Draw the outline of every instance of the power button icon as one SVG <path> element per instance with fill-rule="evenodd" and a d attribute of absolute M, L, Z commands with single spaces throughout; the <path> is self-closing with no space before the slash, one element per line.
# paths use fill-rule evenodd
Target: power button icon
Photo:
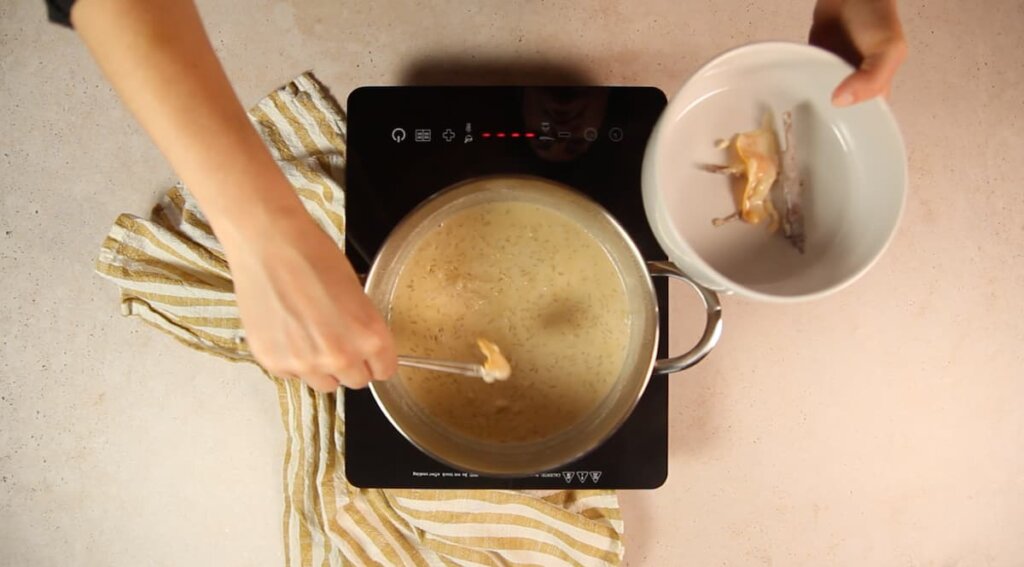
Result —
<path fill-rule="evenodd" d="M 618 142 L 622 140 L 624 136 L 623 128 L 618 127 L 614 127 L 609 130 L 609 139 L 614 142 Z"/>
<path fill-rule="evenodd" d="M 406 137 L 406 131 L 402 128 L 396 128 L 392 130 L 391 135 L 392 139 L 397 143 L 401 143 Z"/>

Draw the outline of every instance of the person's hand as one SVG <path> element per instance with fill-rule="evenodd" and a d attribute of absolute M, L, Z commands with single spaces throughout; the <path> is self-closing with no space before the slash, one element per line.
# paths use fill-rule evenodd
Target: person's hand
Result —
<path fill-rule="evenodd" d="M 300 378 L 316 390 L 330 392 L 341 386 L 363 388 L 371 379 L 386 380 L 398 366 L 392 339 L 382 317 L 364 292 L 350 264 L 334 242 L 313 221 L 248 119 L 214 53 L 193 2 L 177 0 L 79 0 L 72 9 L 73 24 L 120 95 L 192 191 L 227 254 L 247 343 L 257 362 L 276 376 Z"/>
<path fill-rule="evenodd" d="M 897 11 L 896 0 L 818 0 L 814 12 L 813 24 L 810 33 L 810 43 L 831 51 L 850 62 L 857 70 L 843 81 L 835 90 L 832 97 L 833 105 L 847 106 L 868 100 L 880 95 L 888 96 L 895 74 L 907 56 L 907 45 Z"/>
<path fill-rule="evenodd" d="M 386 380 L 396 371 L 397 360 L 391 335 L 382 317 L 365 293 L 348 260 L 335 243 L 303 212 L 276 219 L 255 238 L 251 235 L 232 245 L 225 243 L 248 345 L 256 360 L 275 376 L 301 379 L 314 389 L 323 392 L 335 391 L 341 385 L 351 388 L 365 387 L 371 379 Z"/>

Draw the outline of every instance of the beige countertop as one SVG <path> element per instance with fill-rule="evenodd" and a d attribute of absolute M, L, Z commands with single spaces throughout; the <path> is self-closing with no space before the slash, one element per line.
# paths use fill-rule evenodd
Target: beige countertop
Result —
<path fill-rule="evenodd" d="M 670 478 L 658 491 L 623 493 L 629 565 L 776 565 L 1011 566 L 1024 564 L 1024 207 L 1019 170 L 1024 154 L 1024 58 L 1021 54 L 1024 7 L 1020 0 L 902 2 L 911 55 L 891 99 L 909 147 L 911 186 L 905 217 L 891 248 L 874 270 L 852 287 L 826 300 L 795 306 L 772 306 L 725 298 L 726 332 L 719 348 L 701 365 L 672 378 Z M 281 565 L 281 466 L 283 438 L 273 389 L 255 370 L 196 354 L 119 313 L 114 288 L 91 273 L 93 259 L 112 220 L 122 211 L 143 214 L 175 175 L 110 92 L 73 33 L 47 25 L 41 0 L 16 0 L 0 5 L 0 278 L 0 563 L 7 565 Z M 357 85 L 433 81 L 472 82 L 575 75 L 600 83 L 652 84 L 671 94 L 700 63 L 735 44 L 764 39 L 804 39 L 813 2 L 670 1 L 355 1 L 201 1 L 211 35 L 243 100 L 249 102 L 310 67 L 342 99 Z M 692 301 L 680 287 L 672 312 L 673 343 L 681 350 L 695 331 Z"/>

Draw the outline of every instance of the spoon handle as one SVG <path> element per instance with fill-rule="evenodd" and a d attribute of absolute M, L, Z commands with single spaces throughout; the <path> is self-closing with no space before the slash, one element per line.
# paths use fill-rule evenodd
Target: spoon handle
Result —
<path fill-rule="evenodd" d="M 399 366 L 413 367 L 423 369 L 480 378 L 484 377 L 485 373 L 483 366 L 479 364 L 458 362 L 403 355 L 398 356 Z"/>

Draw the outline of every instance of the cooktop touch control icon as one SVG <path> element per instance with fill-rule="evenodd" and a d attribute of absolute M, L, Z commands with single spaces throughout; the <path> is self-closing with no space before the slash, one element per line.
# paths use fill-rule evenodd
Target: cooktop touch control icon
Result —
<path fill-rule="evenodd" d="M 391 135 L 392 139 L 397 143 L 401 143 L 406 137 L 406 131 L 402 128 L 396 128 L 392 130 Z"/>
<path fill-rule="evenodd" d="M 618 142 L 622 140 L 624 136 L 624 133 L 621 127 L 614 127 L 609 130 L 609 139 L 614 142 Z"/>
<path fill-rule="evenodd" d="M 562 471 L 561 475 L 567 485 L 575 481 L 581 484 L 591 482 L 594 484 L 598 483 L 604 471 Z"/>
<path fill-rule="evenodd" d="M 454 131 L 450 127 L 442 133 L 442 137 L 445 142 L 452 142 L 456 135 Z"/>
<path fill-rule="evenodd" d="M 416 142 L 430 142 L 432 139 L 432 131 L 429 129 L 416 129 L 414 134 L 414 138 Z"/>

